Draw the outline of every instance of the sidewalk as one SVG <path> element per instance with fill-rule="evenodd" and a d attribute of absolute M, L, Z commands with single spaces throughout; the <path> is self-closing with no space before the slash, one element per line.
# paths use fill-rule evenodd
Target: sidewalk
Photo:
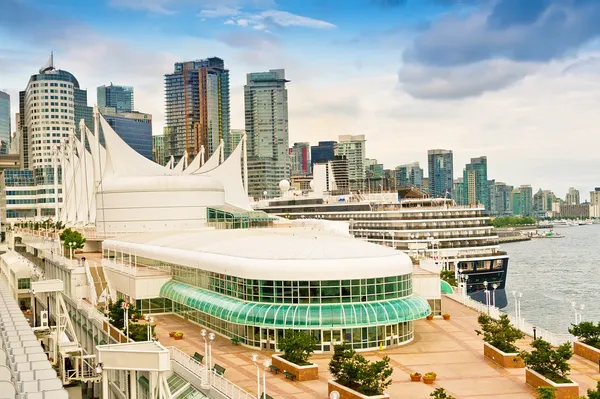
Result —
<path fill-rule="evenodd" d="M 524 369 L 504 369 L 484 357 L 482 340 L 474 331 L 478 326 L 476 312 L 448 298 L 443 298 L 442 305 L 445 313 L 451 314 L 451 320 L 421 320 L 415 323 L 415 338 L 410 344 L 381 351 L 363 352 L 367 359 L 376 360 L 389 355 L 394 371 L 392 384 L 386 391 L 393 398 L 430 399 L 429 395 L 436 387 L 443 387 L 458 399 L 465 398 L 520 399 L 535 398 L 534 390 L 525 384 Z M 256 368 L 250 359 L 251 353 L 258 352 L 261 360 L 273 353 L 234 345 L 218 335 L 212 346 L 213 362 L 221 365 L 227 369 L 225 377 L 249 392 L 256 393 Z M 291 382 L 280 375 L 267 374 L 267 393 L 275 398 L 327 399 L 327 382 L 330 378 L 328 370 L 329 354 L 315 354 L 310 359 L 319 365 L 319 380 L 303 382 Z M 195 352 L 204 353 L 204 341 L 200 335 L 201 327 L 173 315 L 155 316 L 157 322 L 156 333 L 164 346 L 174 346 L 191 355 Z M 580 394 L 595 386 L 600 377 L 597 365 L 575 356 L 570 362 L 572 366 L 572 379 L 580 384 Z M 423 374 L 429 371 L 435 371 L 438 376 L 433 386 L 410 382 L 409 374 L 415 370 Z M 168 332 L 175 330 L 184 332 L 184 340 L 176 341 L 168 336 Z M 526 339 L 518 343 L 520 347 L 526 348 L 531 339 Z"/>

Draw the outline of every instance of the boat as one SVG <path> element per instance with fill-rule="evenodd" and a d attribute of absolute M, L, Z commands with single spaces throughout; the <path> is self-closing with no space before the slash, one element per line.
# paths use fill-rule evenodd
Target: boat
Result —
<path fill-rule="evenodd" d="M 563 220 L 557 220 L 552 223 L 553 228 L 562 228 L 571 227 L 572 225 L 569 221 Z"/>
<path fill-rule="evenodd" d="M 552 230 L 551 230 L 547 232 L 541 232 L 537 231 L 528 235 L 532 238 L 563 238 L 566 236 L 565 235 L 558 233 L 557 233 Z"/>
<path fill-rule="evenodd" d="M 392 247 L 410 254 L 417 253 L 439 260 L 444 268 L 467 280 L 467 294 L 476 300 L 485 303 L 485 281 L 490 286 L 496 286 L 496 305 L 501 308 L 506 306 L 505 284 L 509 258 L 507 253 L 500 250 L 499 239 L 483 205 L 461 205 L 448 198 L 428 198 L 426 194 L 412 186 L 404 186 L 393 192 L 367 193 L 338 193 L 294 190 L 286 180 L 279 184 L 282 191 L 280 198 L 260 200 L 253 205 L 255 209 L 289 219 L 318 219 L 348 222 L 349 233 L 356 237 L 371 242 Z M 319 164 L 315 164 L 313 186 L 319 186 L 320 182 L 316 182 Z"/>

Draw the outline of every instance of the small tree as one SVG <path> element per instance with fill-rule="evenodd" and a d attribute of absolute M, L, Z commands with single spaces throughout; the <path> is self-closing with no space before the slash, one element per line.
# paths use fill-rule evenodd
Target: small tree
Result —
<path fill-rule="evenodd" d="M 448 283 L 452 286 L 456 287 L 457 283 L 454 272 L 449 270 L 442 270 L 440 273 L 440 278 Z"/>
<path fill-rule="evenodd" d="M 557 349 L 553 349 L 550 343 L 541 339 L 535 339 L 531 345 L 534 349 L 532 352 L 522 351 L 520 355 L 526 366 L 532 370 L 557 383 L 565 383 L 570 381 L 567 377 L 570 371 L 570 366 L 567 361 L 573 356 L 570 341 L 560 345 Z"/>
<path fill-rule="evenodd" d="M 538 395 L 537 399 L 555 399 L 556 397 L 555 393 L 557 390 L 557 388 L 549 386 L 540 386 L 542 387 L 537 387 L 536 390 Z"/>
<path fill-rule="evenodd" d="M 524 336 L 523 332 L 511 325 L 507 315 L 505 314 L 501 315 L 498 321 L 482 313 L 478 318 L 478 321 L 481 327 L 481 330 L 476 330 L 477 335 L 483 335 L 483 340 L 487 343 L 493 346 L 502 352 L 511 353 L 517 352 L 518 348 L 514 344 L 518 339 L 522 339 Z"/>
<path fill-rule="evenodd" d="M 444 388 L 438 388 L 430 394 L 431 397 L 435 399 L 456 399 L 454 396 L 447 394 Z"/>
<path fill-rule="evenodd" d="M 122 307 L 123 303 L 125 303 L 125 299 L 118 299 L 114 304 L 111 300 L 109 303 L 108 308 L 109 313 L 108 314 L 109 322 L 114 326 L 120 329 L 124 328 L 125 311 Z M 132 320 L 137 313 L 139 313 L 136 307 L 130 304 L 129 308 L 128 313 L 129 320 Z M 129 324 L 130 328 L 134 324 Z"/>
<path fill-rule="evenodd" d="M 334 353 L 329 364 L 329 368 L 330 372 L 336 381 L 341 384 L 366 395 L 380 395 L 393 382 L 390 378 L 393 372 L 393 368 L 389 365 L 390 359 L 386 356 L 381 361 L 370 362 L 361 355 L 356 353 L 349 344 L 345 343 L 338 345 L 334 345 Z"/>
<path fill-rule="evenodd" d="M 143 341 L 147 341 L 148 339 L 147 325 L 145 324 L 133 323 L 129 325 L 129 337 L 137 342 Z M 154 337 L 155 335 L 154 330 L 156 325 L 151 325 L 151 336 Z"/>
<path fill-rule="evenodd" d="M 577 324 L 572 324 L 572 328 L 569 328 L 569 333 L 575 336 L 581 341 L 586 344 L 600 349 L 600 321 L 597 325 L 592 322 L 586 321 Z"/>
<path fill-rule="evenodd" d="M 283 358 L 298 365 L 306 365 L 308 359 L 313 352 L 317 343 L 317 339 L 313 336 L 302 331 L 290 330 L 286 331 L 284 337 L 279 342 L 279 347 L 283 352 Z"/>
<path fill-rule="evenodd" d="M 587 399 L 600 399 L 600 381 L 598 381 L 596 388 L 596 390 L 588 389 L 587 392 Z"/>
<path fill-rule="evenodd" d="M 67 251 L 71 248 L 74 250 L 83 248 L 86 241 L 86 238 L 83 237 L 80 232 L 68 228 L 64 230 L 60 235 L 60 239 L 63 243 L 65 250 Z M 74 243 L 74 245 L 69 246 L 69 243 Z"/>

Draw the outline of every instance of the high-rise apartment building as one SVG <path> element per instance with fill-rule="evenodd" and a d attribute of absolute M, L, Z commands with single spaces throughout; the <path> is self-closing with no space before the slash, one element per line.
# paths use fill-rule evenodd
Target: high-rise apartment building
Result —
<path fill-rule="evenodd" d="M 0 154 L 4 154 L 8 153 L 10 143 L 11 131 L 11 116 L 10 97 L 8 93 L 0 91 Z"/>
<path fill-rule="evenodd" d="M 452 150 L 436 149 L 428 150 L 429 191 L 432 197 L 453 197 L 452 193 L 454 180 L 453 175 L 453 154 Z"/>
<path fill-rule="evenodd" d="M 320 141 L 317 146 L 311 146 L 311 153 L 310 157 L 311 161 L 311 171 L 314 164 L 329 161 L 334 159 L 336 141 Z"/>
<path fill-rule="evenodd" d="M 229 139 L 230 141 L 229 146 L 232 150 L 235 149 L 241 140 L 245 133 L 245 129 L 231 129 L 230 132 Z"/>
<path fill-rule="evenodd" d="M 97 88 L 97 104 L 100 111 L 105 113 L 105 109 L 108 108 L 113 112 L 121 113 L 122 112 L 134 112 L 134 102 L 133 87 L 127 86 L 120 86 L 111 84 L 107 86 L 101 86 Z"/>
<path fill-rule="evenodd" d="M 456 203 L 460 205 L 464 205 L 466 196 L 465 193 L 465 186 L 464 179 L 462 178 L 458 178 L 454 180 L 453 187 L 453 195 Z"/>
<path fill-rule="evenodd" d="M 398 186 L 405 185 L 412 185 L 422 190 L 424 187 L 424 171 L 420 166 L 419 162 L 416 162 L 408 164 L 402 165 L 396 167 L 396 182 Z"/>
<path fill-rule="evenodd" d="M 165 75 L 166 128 L 165 133 L 165 154 L 168 158 L 172 154 L 177 162 L 187 150 L 189 160 L 199 153 L 201 146 L 205 146 L 205 153 L 207 158 L 216 150 L 222 140 L 224 141 L 226 157 L 230 152 L 230 115 L 229 74 L 222 59 L 214 57 L 201 60 L 175 63 L 174 72 Z"/>
<path fill-rule="evenodd" d="M 289 179 L 289 166 L 288 162 L 289 150 L 288 109 L 288 100 L 285 73 L 285 69 L 275 69 L 267 72 L 247 73 L 247 82 L 244 87 L 245 121 L 246 132 L 248 139 L 248 181 L 249 195 L 258 198 L 264 196 L 264 191 L 268 197 L 279 195 L 279 182 L 284 179 Z"/>
<path fill-rule="evenodd" d="M 522 215 L 521 198 L 521 192 L 519 188 L 515 188 L 512 192 L 511 195 L 512 211 L 513 215 Z"/>
<path fill-rule="evenodd" d="M 490 214 L 500 216 L 512 215 L 513 211 L 512 198 L 513 186 L 506 185 L 505 183 L 492 180 L 489 183 Z"/>
<path fill-rule="evenodd" d="M 310 143 L 306 142 L 301 142 L 299 143 L 294 143 L 292 149 L 291 156 L 291 172 L 292 176 L 306 176 L 311 174 L 311 148 Z"/>
<path fill-rule="evenodd" d="M 107 122 L 123 140 L 133 149 L 145 157 L 151 160 L 153 159 L 152 115 L 138 112 L 113 112 L 111 108 L 104 108 L 102 114 Z M 103 136 L 101 136 L 101 141 L 103 144 Z"/>
<path fill-rule="evenodd" d="M 600 218 L 600 187 L 596 187 L 595 190 L 590 192 L 590 217 L 599 218 Z"/>
<path fill-rule="evenodd" d="M 375 159 L 371 159 L 365 158 L 365 178 L 366 180 L 365 189 L 372 192 L 379 192 L 383 191 L 384 165 L 380 163 Z"/>
<path fill-rule="evenodd" d="M 534 216 L 533 207 L 533 191 L 531 185 L 521 185 L 519 189 L 520 195 L 520 216 Z"/>
<path fill-rule="evenodd" d="M 465 197 L 463 201 L 464 204 L 482 204 L 489 212 L 490 208 L 489 193 L 489 188 L 487 176 L 487 157 L 484 156 L 476 158 L 472 158 L 470 163 L 466 165 L 463 174 L 464 187 L 465 189 L 463 194 Z"/>
<path fill-rule="evenodd" d="M 156 135 L 152 137 L 152 156 L 153 161 L 161 165 L 165 165 L 166 163 L 164 147 L 164 135 Z"/>
<path fill-rule="evenodd" d="M 348 174 L 350 191 L 360 191 L 364 190 L 366 173 L 365 162 L 365 135 L 340 135 L 339 140 L 335 146 L 335 156 L 343 156 L 347 159 L 348 165 Z"/>
<path fill-rule="evenodd" d="M 578 190 L 573 187 L 570 187 L 566 195 L 565 200 L 566 205 L 579 205 L 580 203 L 580 194 Z"/>

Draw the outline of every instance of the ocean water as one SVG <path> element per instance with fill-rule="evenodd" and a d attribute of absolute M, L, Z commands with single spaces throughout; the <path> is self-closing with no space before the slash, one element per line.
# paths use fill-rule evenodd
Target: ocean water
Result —
<path fill-rule="evenodd" d="M 555 231 L 566 236 L 558 239 L 534 239 L 530 241 L 502 244 L 501 249 L 507 251 L 510 257 L 506 287 L 508 304 L 504 311 L 510 314 L 515 314 L 515 305 L 512 291 L 522 292 L 521 309 L 522 316 L 526 321 L 555 333 L 567 333 L 571 324 L 575 322 L 575 313 L 571 303 L 576 302 L 577 310 L 582 313 L 582 320 L 600 322 L 600 225 L 587 225 L 564 228 L 557 228 Z M 579 309 L 581 305 L 585 306 L 583 312 Z"/>

